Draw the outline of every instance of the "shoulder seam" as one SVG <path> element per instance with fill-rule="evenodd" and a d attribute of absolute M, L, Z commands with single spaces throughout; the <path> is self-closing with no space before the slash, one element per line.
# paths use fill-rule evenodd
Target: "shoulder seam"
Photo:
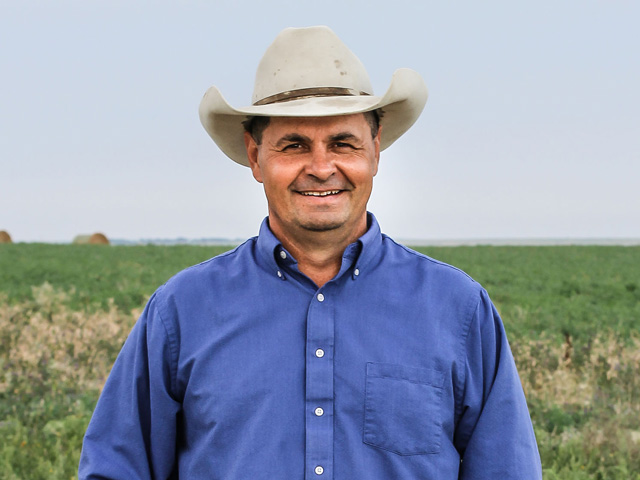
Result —
<path fill-rule="evenodd" d="M 250 242 L 256 241 L 257 237 L 252 237 L 243 242 L 242 244 L 238 245 L 232 249 L 214 256 L 197 264 L 193 265 L 186 269 L 197 267 L 197 266 L 209 263 L 217 259 L 229 256 L 236 254 L 239 249 Z"/>
<path fill-rule="evenodd" d="M 477 284 L 479 283 L 474 279 L 467 273 L 459 268 L 444 262 L 440 261 L 421 253 L 414 250 L 404 245 L 397 242 L 393 239 L 383 234 L 383 239 L 386 239 L 390 241 L 395 245 L 402 249 L 406 252 L 416 257 L 429 262 L 433 264 L 448 268 L 455 271 L 459 272 L 465 276 L 474 283 Z"/>
<path fill-rule="evenodd" d="M 179 355 L 175 329 L 172 331 L 168 328 L 167 323 L 160 309 L 160 303 L 163 299 L 161 298 L 160 293 L 164 286 L 159 287 L 156 293 L 157 302 L 154 308 L 161 322 L 167 338 L 171 356 L 170 370 L 171 374 L 171 389 L 173 394 L 177 399 L 177 368 Z"/>
<path fill-rule="evenodd" d="M 175 277 L 185 272 L 208 264 L 219 259 L 236 254 L 239 249 L 250 242 L 255 241 L 258 237 L 252 237 L 241 244 L 237 246 L 232 249 L 214 256 L 196 264 L 187 267 L 181 270 L 175 274 L 165 282 L 165 285 L 171 280 Z"/>
<path fill-rule="evenodd" d="M 459 360 L 462 372 L 459 383 L 456 387 L 460 393 L 456 398 L 455 404 L 456 418 L 458 418 L 462 411 L 462 394 L 466 380 L 467 350 L 467 344 L 472 324 L 477 316 L 476 313 L 481 301 L 481 293 L 483 289 L 481 289 L 470 296 L 467 307 L 468 313 L 466 316 L 464 327 L 460 340 L 460 349 Z"/>

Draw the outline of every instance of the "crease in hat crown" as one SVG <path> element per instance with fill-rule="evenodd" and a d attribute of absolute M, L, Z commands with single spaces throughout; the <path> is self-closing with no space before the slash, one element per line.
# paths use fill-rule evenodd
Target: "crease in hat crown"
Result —
<path fill-rule="evenodd" d="M 253 106 L 268 98 L 273 98 L 283 93 L 319 89 L 326 87 L 346 89 L 344 94 L 373 95 L 373 89 L 364 65 L 360 61 L 340 40 L 331 29 L 325 26 L 303 28 L 288 28 L 282 31 L 268 48 L 258 66 L 256 74 L 252 102 Z"/>
<path fill-rule="evenodd" d="M 233 107 L 226 101 L 217 87 L 213 86 L 206 91 L 199 108 L 199 116 L 204 128 L 225 155 L 241 165 L 249 166 L 244 141 L 244 129 L 242 122 L 251 116 L 268 116 L 309 117 L 347 115 L 381 109 L 385 112 L 380 122 L 382 129 L 380 145 L 381 151 L 391 145 L 415 123 L 426 103 L 428 92 L 423 79 L 417 72 L 406 68 L 396 70 L 392 76 L 390 84 L 383 96 L 374 95 L 370 80 L 364 66 L 331 29 L 325 26 L 301 28 L 288 28 L 282 31 L 267 49 L 257 69 L 251 105 L 243 107 Z"/>

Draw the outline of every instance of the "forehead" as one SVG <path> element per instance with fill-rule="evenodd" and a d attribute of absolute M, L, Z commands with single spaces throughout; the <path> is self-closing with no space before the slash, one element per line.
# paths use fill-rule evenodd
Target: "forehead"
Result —
<path fill-rule="evenodd" d="M 355 134 L 361 130 L 368 131 L 369 126 L 363 113 L 340 116 L 314 117 L 271 117 L 269 124 L 265 132 L 277 133 L 281 133 L 285 131 L 311 131 L 316 130 L 325 132 L 344 131 L 348 131 Z"/>

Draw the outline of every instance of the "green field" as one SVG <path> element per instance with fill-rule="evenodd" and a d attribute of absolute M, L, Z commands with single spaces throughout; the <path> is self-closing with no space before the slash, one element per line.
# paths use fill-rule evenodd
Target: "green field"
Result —
<path fill-rule="evenodd" d="M 526 392 L 540 448 L 546 479 L 640 479 L 640 334 L 640 247 L 503 247 L 499 246 L 419 248 L 425 254 L 460 267 L 485 286 L 503 317 Z M 120 347 L 147 298 L 175 272 L 226 250 L 222 247 L 172 246 L 136 246 L 118 247 L 35 244 L 0 244 L 0 479 L 75 479 L 82 437 L 104 380 Z"/>

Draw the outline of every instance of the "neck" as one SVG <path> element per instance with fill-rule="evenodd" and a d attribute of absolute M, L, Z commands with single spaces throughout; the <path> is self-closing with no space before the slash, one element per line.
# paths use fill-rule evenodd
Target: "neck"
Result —
<path fill-rule="evenodd" d="M 347 247 L 365 233 L 367 224 L 365 217 L 361 227 L 342 234 L 333 230 L 322 232 L 304 230 L 293 232 L 281 230 L 275 222 L 270 224 L 271 229 L 274 234 L 297 261 L 299 270 L 313 281 L 319 288 L 337 275 L 341 267 L 343 253 Z"/>

